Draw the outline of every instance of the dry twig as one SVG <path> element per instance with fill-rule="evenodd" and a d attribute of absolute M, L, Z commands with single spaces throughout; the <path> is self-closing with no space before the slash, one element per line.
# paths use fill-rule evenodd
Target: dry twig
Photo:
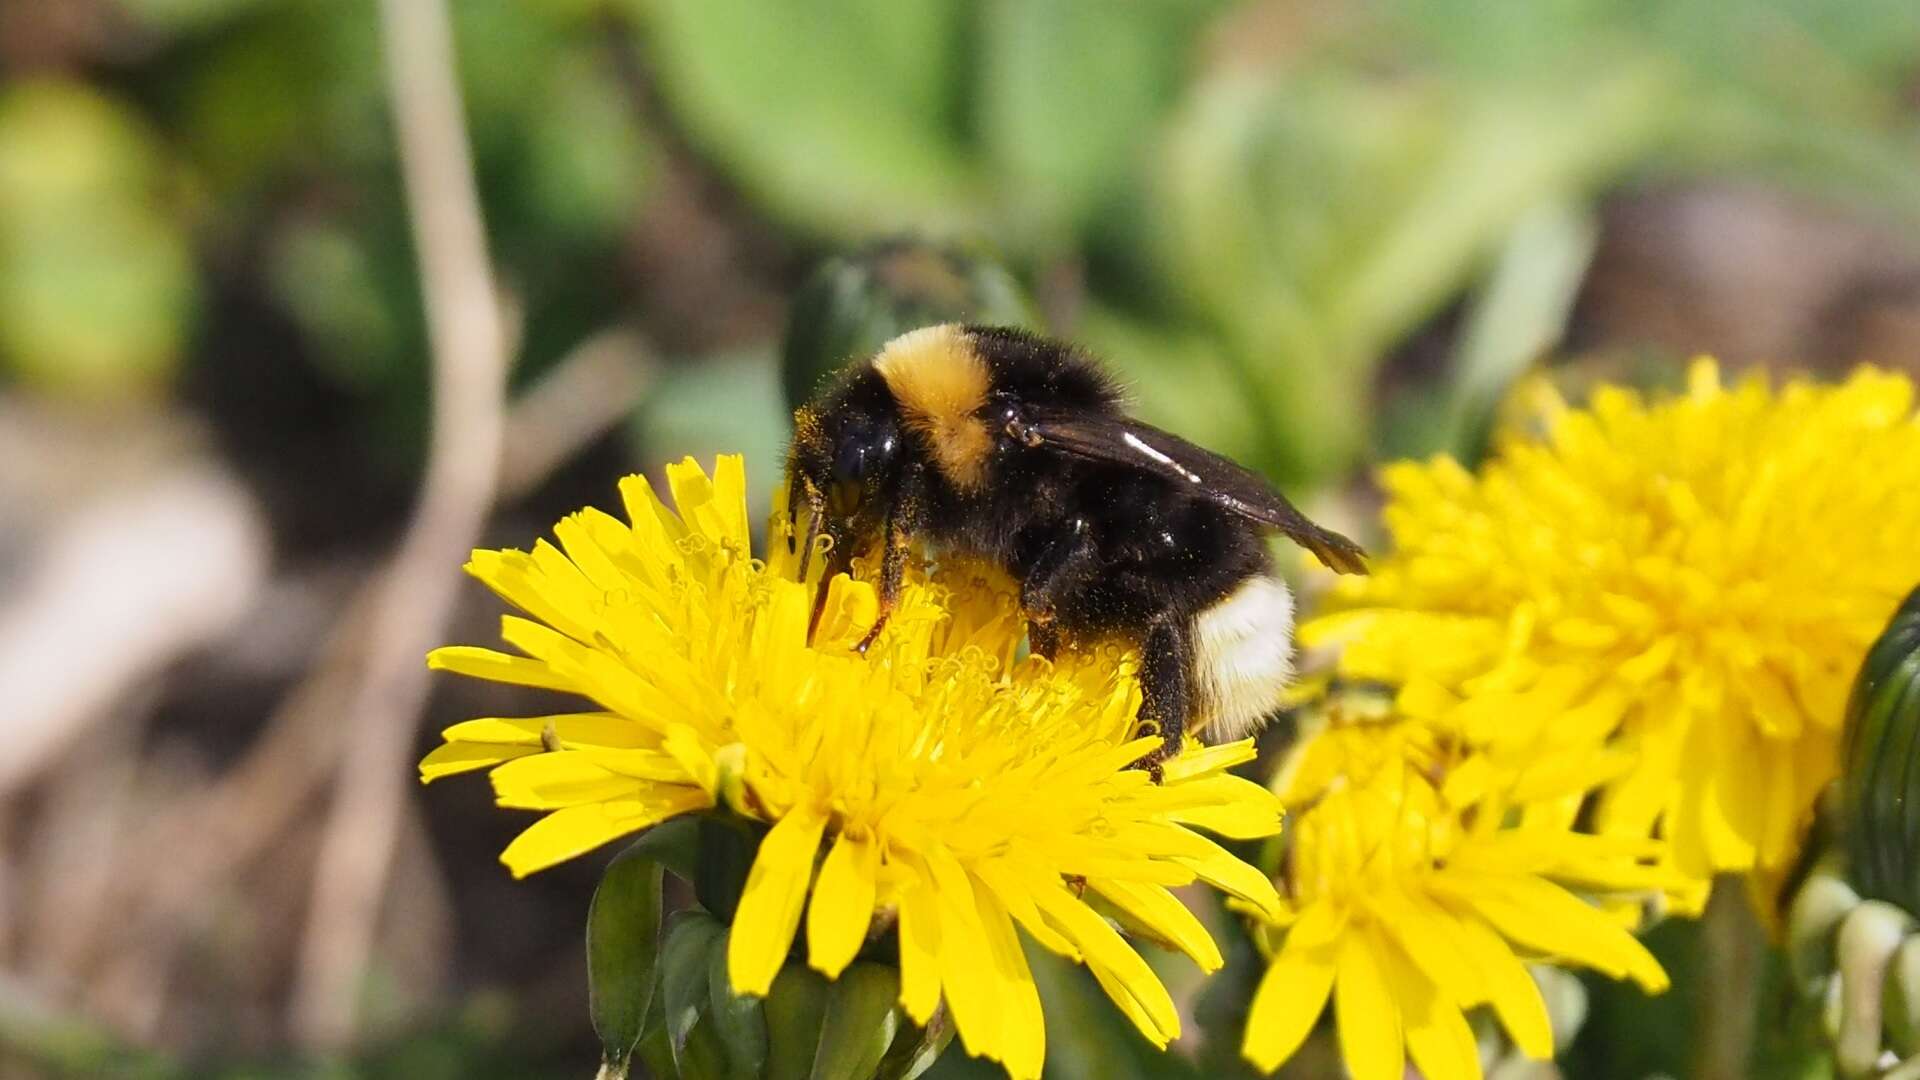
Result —
<path fill-rule="evenodd" d="M 508 436 L 500 473 L 500 495 L 505 500 L 528 494 L 556 469 L 632 414 L 653 375 L 652 355 L 646 342 L 634 331 L 616 328 L 600 331 L 573 348 L 545 376 L 517 396 L 507 420 Z"/>
<path fill-rule="evenodd" d="M 417 511 L 376 596 L 361 679 L 346 717 L 350 735 L 316 871 L 309 926 L 303 941 L 294 1004 L 295 1033 L 308 1046 L 337 1046 L 351 1040 L 355 1027 L 355 997 L 369 957 L 410 780 L 406 761 L 427 687 L 423 655 L 441 635 L 458 583 L 457 566 L 477 538 L 493 499 L 503 437 L 507 339 L 488 259 L 454 65 L 446 0 L 382 0 L 380 6 L 387 75 L 427 309 L 433 362 L 433 433 L 426 475 Z"/>

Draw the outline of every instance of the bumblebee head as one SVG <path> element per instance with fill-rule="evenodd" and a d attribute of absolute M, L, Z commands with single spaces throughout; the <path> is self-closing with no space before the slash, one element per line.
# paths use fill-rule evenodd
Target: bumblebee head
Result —
<path fill-rule="evenodd" d="M 869 370 L 858 371 L 828 387 L 815 401 L 796 411 L 793 440 L 788 461 L 790 514 L 796 514 L 803 505 L 811 511 L 807 542 L 822 532 L 832 539 L 837 561 L 850 558 L 854 550 L 878 532 L 890 501 L 895 495 L 906 452 L 906 438 L 897 409 L 883 382 Z"/>

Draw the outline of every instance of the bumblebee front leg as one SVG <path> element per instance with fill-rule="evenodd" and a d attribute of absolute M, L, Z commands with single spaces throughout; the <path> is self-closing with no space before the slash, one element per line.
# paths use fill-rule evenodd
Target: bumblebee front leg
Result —
<path fill-rule="evenodd" d="M 1162 765 L 1180 749 L 1193 694 L 1190 676 L 1192 664 L 1192 631 L 1183 619 L 1164 615 L 1152 623 L 1141 644 L 1141 672 L 1142 702 L 1139 713 L 1141 732 L 1151 727 L 1162 737 L 1162 744 L 1136 762 L 1134 767 L 1146 769 L 1157 784 L 1163 778 Z"/>
<path fill-rule="evenodd" d="M 901 526 L 899 510 L 895 509 L 888 512 L 883 532 L 883 545 L 879 578 L 876 584 L 878 609 L 875 621 L 855 647 L 855 651 L 864 655 L 882 632 L 897 604 L 903 586 L 906 557 L 911 535 Z"/>

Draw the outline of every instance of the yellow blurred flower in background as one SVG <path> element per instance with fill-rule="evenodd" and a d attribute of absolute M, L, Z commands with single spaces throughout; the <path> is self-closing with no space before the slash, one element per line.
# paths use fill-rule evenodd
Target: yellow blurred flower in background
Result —
<path fill-rule="evenodd" d="M 1667 975 L 1631 932 L 1639 900 L 1661 894 L 1678 881 L 1661 863 L 1662 844 L 1646 838 L 1604 838 L 1575 831 L 1560 811 L 1531 812 L 1573 801 L 1619 773 L 1623 760 L 1603 752 L 1543 759 L 1522 769 L 1507 769 L 1415 719 L 1353 705 L 1365 695 L 1346 695 L 1307 712 L 1322 718 L 1277 781 L 1293 813 L 1279 872 L 1286 900 L 1279 920 L 1255 918 L 1255 933 L 1271 957 L 1248 1016 L 1242 1051 L 1259 1069 L 1272 1070 L 1296 1052 L 1331 999 L 1342 1056 L 1355 1080 L 1399 1080 L 1411 1061 L 1430 1080 L 1468 1080 L 1481 1076 L 1480 1052 L 1464 1011 L 1487 1005 L 1519 1050 L 1531 1058 L 1550 1059 L 1555 1048 L 1547 1008 L 1525 963 L 1548 962 L 1632 979 L 1651 992 L 1666 989 Z M 1581 893 L 1621 901 L 1614 911 L 1589 903 Z"/>
<path fill-rule="evenodd" d="M 582 695 L 597 710 L 456 724 L 420 766 L 424 779 L 488 767 L 501 806 L 545 812 L 501 856 L 516 876 L 533 872 L 674 816 L 716 807 L 769 825 L 744 888 L 729 941 L 728 976 L 739 992 L 764 995 L 804 925 L 807 962 L 831 978 L 856 959 L 877 913 L 897 914 L 902 1007 L 923 1025 L 943 998 L 967 1050 L 1003 1062 L 1015 1077 L 1038 1077 L 1045 1055 L 1041 1003 L 1014 927 L 1042 946 L 1084 964 L 1148 1039 L 1164 1047 L 1181 1028 L 1173 1002 L 1155 974 L 1089 901 L 1094 899 L 1211 971 L 1223 962 L 1211 936 L 1169 889 L 1203 880 L 1272 915 L 1279 901 L 1268 879 L 1195 829 L 1244 840 L 1278 832 L 1281 804 L 1269 791 L 1223 771 L 1253 757 L 1251 742 L 1190 748 L 1166 766 L 1164 786 L 1129 768 L 1154 742 L 1131 737 L 1139 694 L 1130 653 L 1066 654 L 1058 664 L 1015 655 L 1024 631 L 1008 582 L 963 565 L 915 575 L 885 633 L 864 657 L 851 650 L 878 608 L 867 583 L 836 577 L 812 643 L 807 631 L 819 570 L 803 582 L 784 505 L 774 507 L 772 549 L 764 560 L 751 556 L 742 461 L 723 456 L 711 478 L 690 460 L 667 470 L 674 510 L 639 476 L 620 485 L 631 524 L 589 509 L 556 526 L 560 547 L 476 552 L 469 570 L 529 617 L 506 616 L 502 636 L 524 656 L 462 646 L 435 651 L 432 666 L 468 675 Z"/>
<path fill-rule="evenodd" d="M 1713 362 L 1695 362 L 1684 393 L 1651 399 L 1620 388 L 1601 388 L 1586 408 L 1571 408 L 1548 390 L 1535 393 L 1531 418 L 1506 430 L 1486 465 L 1474 474 L 1448 458 L 1389 466 L 1382 474 L 1393 546 L 1368 578 L 1341 581 L 1328 614 L 1302 628 L 1308 644 L 1339 643 L 1341 673 L 1399 684 L 1405 706 L 1498 757 L 1600 741 L 1634 756 L 1633 767 L 1604 786 L 1595 820 L 1607 836 L 1669 838 L 1676 863 L 1691 875 L 1783 866 L 1793 858 L 1818 793 L 1834 775 L 1843 704 L 1866 647 L 1920 573 L 1920 432 L 1909 378 L 1867 368 L 1833 387 L 1798 380 L 1776 388 L 1758 377 L 1725 387 Z"/>

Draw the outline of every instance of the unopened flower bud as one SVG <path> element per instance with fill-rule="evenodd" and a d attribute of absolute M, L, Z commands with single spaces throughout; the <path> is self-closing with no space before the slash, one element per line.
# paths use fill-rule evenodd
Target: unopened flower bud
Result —
<path fill-rule="evenodd" d="M 790 404 L 796 407 L 812 397 L 820 382 L 854 359 L 870 355 L 899 334 L 923 326 L 949 322 L 974 322 L 1029 327 L 1035 321 L 1018 283 L 1010 273 L 995 262 L 909 237 L 878 242 L 854 253 L 830 258 L 813 272 L 794 299 L 783 348 L 782 381 Z"/>
<path fill-rule="evenodd" d="M 1848 877 L 1864 897 L 1888 901 L 1909 912 L 1920 911 L 1920 770 L 1915 761 L 1920 758 L 1920 589 L 1916 589 L 1897 611 L 1862 663 L 1847 709 L 1841 800 L 1840 825 L 1848 858 Z"/>

